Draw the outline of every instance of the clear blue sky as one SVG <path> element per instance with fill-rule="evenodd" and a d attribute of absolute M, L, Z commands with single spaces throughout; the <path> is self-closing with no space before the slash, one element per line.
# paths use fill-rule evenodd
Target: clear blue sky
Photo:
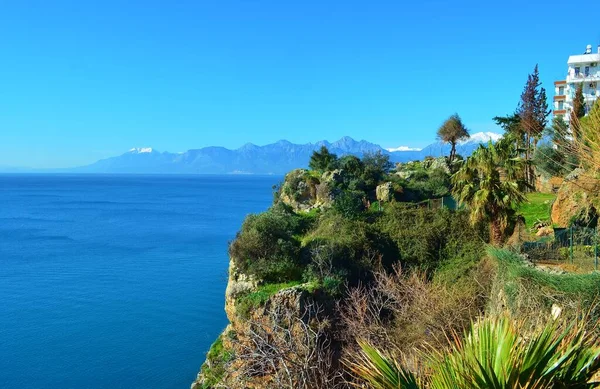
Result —
<path fill-rule="evenodd" d="M 212 145 L 236 148 L 249 141 L 261 145 L 285 138 L 293 142 L 311 142 L 323 139 L 334 140 L 346 135 L 375 142 L 387 147 L 404 145 L 422 146 L 431 142 L 441 121 L 457 111 L 472 131 L 497 131 L 490 118 L 514 111 L 528 73 L 539 63 L 542 80 L 552 97 L 553 80 L 565 77 L 567 56 L 583 52 L 586 44 L 600 43 L 600 30 L 594 21 L 585 22 L 585 17 L 565 17 L 565 2 L 545 1 L 541 5 L 526 1 L 326 1 L 234 1 L 230 0 L 130 1 L 30 1 L 3 2 L 0 14 L 0 165 L 50 167 L 81 165 L 124 152 L 130 148 L 151 146 L 158 150 L 175 152 Z"/>

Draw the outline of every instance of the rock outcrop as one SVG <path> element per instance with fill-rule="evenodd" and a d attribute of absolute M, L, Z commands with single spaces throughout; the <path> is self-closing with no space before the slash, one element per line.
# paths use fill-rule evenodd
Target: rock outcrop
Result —
<path fill-rule="evenodd" d="M 280 200 L 291 207 L 295 212 L 304 212 L 309 211 L 315 208 L 322 208 L 331 206 L 337 192 L 336 186 L 344 181 L 344 171 L 340 169 L 325 172 L 320 176 L 316 176 L 315 173 L 304 169 L 297 169 L 287 174 L 280 189 Z"/>
<path fill-rule="evenodd" d="M 377 186 L 376 189 L 376 197 L 378 201 L 385 202 L 390 202 L 393 198 L 394 194 L 394 190 L 393 185 L 390 181 L 385 183 Z"/>
<path fill-rule="evenodd" d="M 269 370 L 252 373 L 248 373 L 254 362 L 248 362 L 253 358 L 262 359 L 260 353 L 254 351 L 262 347 L 270 347 L 273 342 L 284 342 L 279 347 L 293 346 L 293 337 L 306 341 L 307 333 L 303 333 L 317 317 L 313 297 L 304 284 L 280 289 L 261 304 L 254 305 L 249 309 L 241 304 L 245 297 L 259 290 L 259 282 L 239 271 L 234 260 L 230 260 L 228 284 L 226 290 L 225 311 L 230 322 L 211 348 L 197 378 L 191 385 L 191 389 L 226 388 L 265 388 L 278 387 L 274 382 L 275 378 Z M 326 327 L 321 326 L 318 331 L 328 331 Z M 301 352 L 312 351 L 301 349 L 293 352 Z"/>
<path fill-rule="evenodd" d="M 551 218 L 554 225 L 560 227 L 567 227 L 573 223 L 584 225 L 597 218 L 597 209 L 600 209 L 600 180 L 594 177 L 589 176 L 581 169 L 576 169 L 567 176 L 558 191 L 557 198 L 552 207 Z"/>

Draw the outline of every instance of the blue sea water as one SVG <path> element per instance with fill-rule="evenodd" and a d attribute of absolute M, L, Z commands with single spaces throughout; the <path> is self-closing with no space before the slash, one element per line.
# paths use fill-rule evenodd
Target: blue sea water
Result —
<path fill-rule="evenodd" d="M 228 265 L 227 244 L 235 235 L 245 215 L 265 210 L 272 202 L 272 187 L 281 177 L 231 176 L 120 176 L 68 175 L 1 175 L 0 180 L 0 388 L 189 388 L 210 345 L 227 323 L 223 308 Z"/>

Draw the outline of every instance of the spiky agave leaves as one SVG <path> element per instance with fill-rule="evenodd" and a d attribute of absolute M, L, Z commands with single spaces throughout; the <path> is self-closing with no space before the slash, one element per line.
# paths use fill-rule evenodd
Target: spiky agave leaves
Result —
<path fill-rule="evenodd" d="M 587 388 L 598 387 L 599 383 L 590 381 L 600 369 L 600 346 L 598 340 L 583 327 L 585 320 L 568 324 L 552 321 L 530 333 L 525 322 L 512 319 L 506 315 L 499 315 L 479 321 L 462 337 L 456 336 L 452 339 L 449 351 L 432 348 L 420 355 L 430 373 L 420 379 L 377 350 L 361 342 L 362 354 L 351 370 L 375 388 L 382 389 L 412 388 L 449 389 L 459 388 L 482 389 L 506 389 Z"/>
<path fill-rule="evenodd" d="M 385 355 L 381 352 L 367 343 L 359 340 L 361 350 L 354 360 L 345 362 L 356 376 L 367 382 L 372 388 L 379 389 L 418 389 L 423 387 L 421 382 L 414 374 L 407 370 L 402 368 L 395 360 Z"/>
<path fill-rule="evenodd" d="M 600 348 L 597 340 L 579 323 L 562 324 L 558 321 L 549 321 L 544 327 L 536 329 L 531 335 L 527 336 L 526 323 L 511 319 L 506 314 L 481 321 L 476 325 L 472 326 L 470 332 L 462 341 L 458 340 L 451 345 L 450 352 L 446 354 L 440 353 L 434 356 L 433 363 L 439 366 L 431 378 L 431 389 L 466 388 L 489 389 L 528 388 L 534 389 L 551 388 L 590 388 L 598 385 L 589 381 L 600 368 Z"/>

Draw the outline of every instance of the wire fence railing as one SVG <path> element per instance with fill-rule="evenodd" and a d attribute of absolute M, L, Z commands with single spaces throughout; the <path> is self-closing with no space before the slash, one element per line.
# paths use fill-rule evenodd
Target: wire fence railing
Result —
<path fill-rule="evenodd" d="M 598 228 L 575 226 L 567 228 L 554 228 L 554 232 L 553 236 L 547 236 L 534 241 L 521 241 L 520 249 L 522 253 L 526 254 L 530 261 L 540 263 L 569 264 L 574 266 L 581 270 L 586 271 L 598 270 L 599 252 L 599 246 L 600 240 L 598 234 Z"/>

